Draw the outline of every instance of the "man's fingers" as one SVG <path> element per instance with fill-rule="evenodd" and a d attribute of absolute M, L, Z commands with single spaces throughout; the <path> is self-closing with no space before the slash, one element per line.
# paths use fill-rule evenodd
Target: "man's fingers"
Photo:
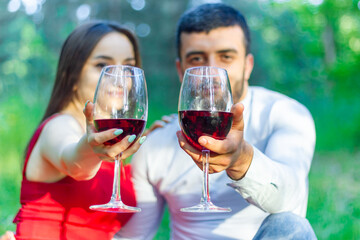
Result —
<path fill-rule="evenodd" d="M 179 131 L 175 134 L 177 134 L 179 144 L 182 149 L 193 159 L 194 163 L 198 166 L 200 170 L 203 170 L 203 164 L 202 153 L 190 145 L 185 138 L 182 132 L 180 131 Z M 209 167 L 209 173 L 211 173 L 213 172 Z"/>
<path fill-rule="evenodd" d="M 213 152 L 219 154 L 227 154 L 230 152 L 234 151 L 235 148 L 236 150 L 236 143 L 239 142 L 233 138 L 236 137 L 232 135 L 236 134 L 234 132 L 230 132 L 225 140 L 217 140 L 213 138 L 206 136 L 201 136 L 199 139 L 199 144 L 205 148 L 208 149 Z"/>
<path fill-rule="evenodd" d="M 233 123 L 231 129 L 233 129 L 243 131 L 244 127 L 244 121 L 243 116 L 244 106 L 242 103 L 238 103 L 233 105 L 231 111 L 233 114 Z"/>
<path fill-rule="evenodd" d="M 178 117 L 177 116 L 176 114 L 170 114 L 172 115 L 167 115 L 163 116 L 161 120 L 166 123 L 169 123 Z"/>
<path fill-rule="evenodd" d="M 150 127 L 151 128 L 147 129 L 143 135 L 146 136 L 156 129 L 158 128 L 162 128 L 163 127 L 167 124 L 171 122 L 175 119 L 177 118 L 177 114 L 173 114 L 169 115 L 166 115 L 161 118 L 161 120 L 158 120 L 153 123 Z"/>
<path fill-rule="evenodd" d="M 243 115 L 244 107 L 242 103 L 240 103 L 233 105 L 231 111 L 233 114 L 233 122 L 230 130 L 228 134 L 224 140 L 219 140 L 206 136 L 201 136 L 198 141 L 200 145 L 218 154 L 226 154 L 235 150 L 240 139 L 243 135 L 242 133 L 244 129 L 244 124 Z"/>
<path fill-rule="evenodd" d="M 164 127 L 166 123 L 160 120 L 155 121 L 152 125 L 151 125 L 149 129 L 147 129 L 143 135 L 146 136 L 156 129 L 159 128 L 160 128 Z"/>
<path fill-rule="evenodd" d="M 183 134 L 181 131 L 177 131 L 176 134 L 177 135 L 179 144 L 182 149 L 193 159 L 196 163 L 197 164 L 201 163 L 201 151 L 199 151 L 190 145 L 187 141 L 183 135 Z M 202 170 L 202 167 L 201 168 Z"/>

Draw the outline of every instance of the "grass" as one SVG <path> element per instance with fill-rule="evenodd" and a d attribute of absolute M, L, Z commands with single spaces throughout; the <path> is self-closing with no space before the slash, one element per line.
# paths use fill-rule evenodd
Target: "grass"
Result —
<path fill-rule="evenodd" d="M 314 158 L 309 178 L 310 182 L 310 186 L 308 210 L 307 216 L 315 231 L 319 239 L 360 239 L 360 193 L 359 188 L 360 176 L 357 171 L 360 167 L 360 152 L 354 153 L 343 151 L 330 152 L 317 153 Z"/>

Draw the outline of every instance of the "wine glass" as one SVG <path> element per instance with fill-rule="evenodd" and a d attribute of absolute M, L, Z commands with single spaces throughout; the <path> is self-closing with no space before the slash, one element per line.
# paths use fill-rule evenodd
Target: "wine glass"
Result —
<path fill-rule="evenodd" d="M 140 137 L 146 125 L 148 105 L 146 84 L 143 70 L 139 68 L 131 66 L 114 65 L 103 67 L 95 93 L 94 100 L 94 108 L 93 113 L 94 121 L 94 125 L 97 131 L 103 131 L 114 128 L 122 129 L 123 133 L 115 138 L 104 143 L 106 145 L 111 145 L 120 141 L 128 135 L 133 134 L 137 137 L 130 146 Z M 90 209 L 108 212 L 119 212 L 124 213 L 141 211 L 140 208 L 128 206 L 121 201 L 120 190 L 120 170 L 122 166 L 121 154 L 115 157 L 115 161 L 113 187 L 110 202 L 100 205 L 96 205 L 90 206 Z"/>
<path fill-rule="evenodd" d="M 213 204 L 210 199 L 209 188 L 209 164 L 210 150 L 204 148 L 198 142 L 199 136 L 209 136 L 216 139 L 225 139 L 232 125 L 232 117 L 231 108 L 233 104 L 231 89 L 226 70 L 221 68 L 206 66 L 200 66 L 187 69 L 184 75 L 181 87 L 178 106 L 180 126 L 185 137 L 188 142 L 202 153 L 203 173 L 202 196 L 199 204 L 192 207 L 184 208 L 179 209 L 183 212 L 231 212 L 230 208 L 219 207 Z"/>

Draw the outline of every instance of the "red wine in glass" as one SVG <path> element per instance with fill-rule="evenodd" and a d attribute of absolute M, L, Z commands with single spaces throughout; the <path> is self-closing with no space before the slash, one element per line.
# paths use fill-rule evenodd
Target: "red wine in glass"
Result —
<path fill-rule="evenodd" d="M 118 142 L 119 142 L 125 137 L 132 134 L 136 135 L 136 137 L 132 144 L 130 146 L 139 138 L 145 127 L 146 121 L 139 119 L 98 119 L 93 121 L 96 129 L 99 131 L 103 131 L 114 128 L 120 129 L 124 130 L 122 131 L 124 132 L 115 138 L 108 141 L 103 144 L 107 145 L 112 145 Z"/>
<path fill-rule="evenodd" d="M 216 139 L 220 140 L 224 139 L 230 130 L 232 123 L 232 118 L 233 114 L 231 112 L 211 111 L 186 110 L 184 111 L 179 111 L 179 115 L 180 123 L 182 129 L 188 142 L 196 148 L 201 151 L 203 148 L 198 142 L 199 137 L 204 136 L 209 136 Z"/>
<path fill-rule="evenodd" d="M 112 145 L 124 139 L 127 135 L 135 135 L 136 137 L 130 145 L 133 145 L 143 132 L 147 118 L 148 106 L 146 83 L 144 73 L 142 69 L 136 67 L 123 65 L 111 65 L 103 68 L 101 72 L 94 96 L 94 107 L 93 112 L 94 126 L 99 132 L 114 128 L 123 130 L 123 133 L 104 143 L 104 145 Z M 121 200 L 120 185 L 122 162 L 122 152 L 119 152 L 114 158 L 114 177 L 113 181 L 112 194 L 109 202 L 104 204 L 90 205 L 90 209 L 98 211 L 122 213 L 137 212 L 142 210 L 139 208 L 125 205 Z"/>
<path fill-rule="evenodd" d="M 179 103 L 178 108 L 180 125 L 184 136 L 189 143 L 201 152 L 201 157 L 203 164 L 202 168 L 203 174 L 202 191 L 200 203 L 191 207 L 180 208 L 181 212 L 196 212 L 200 213 L 209 212 L 230 212 L 230 208 L 219 207 L 213 204 L 210 199 L 209 188 L 209 166 L 210 150 L 203 147 L 197 142 L 200 136 L 208 136 L 220 140 L 224 139 L 231 129 L 233 116 L 231 112 L 231 108 L 233 104 L 230 84 L 227 73 L 225 69 L 209 66 L 199 66 L 197 67 L 189 68 L 185 70 L 179 96 Z"/>

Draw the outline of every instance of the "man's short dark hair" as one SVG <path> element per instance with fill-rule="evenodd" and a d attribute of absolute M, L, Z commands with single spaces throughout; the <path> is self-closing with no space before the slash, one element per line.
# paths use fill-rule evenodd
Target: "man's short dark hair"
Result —
<path fill-rule="evenodd" d="M 225 4 L 219 3 L 213 4 L 203 4 L 199 6 L 184 13 L 181 17 L 178 22 L 176 36 L 176 44 L 178 56 L 180 59 L 181 37 L 181 33 L 191 33 L 195 32 L 199 33 L 204 32 L 208 33 L 212 30 L 221 27 L 240 26 L 244 34 L 246 54 L 250 53 L 250 34 L 249 29 L 244 16 L 237 10 L 232 7 Z"/>

